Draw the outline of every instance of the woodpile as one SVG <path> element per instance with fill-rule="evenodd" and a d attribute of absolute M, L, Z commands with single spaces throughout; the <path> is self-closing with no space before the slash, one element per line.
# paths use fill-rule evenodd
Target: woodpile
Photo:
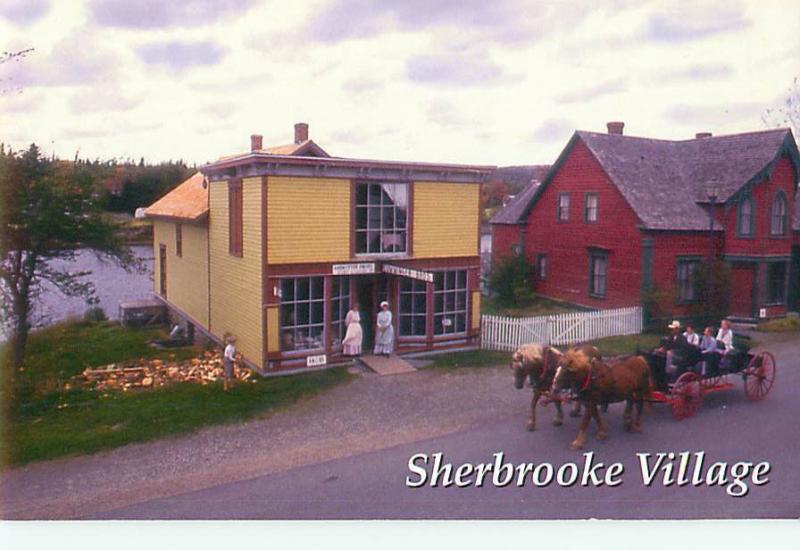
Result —
<path fill-rule="evenodd" d="M 143 359 L 122 364 L 112 364 L 97 368 L 88 368 L 72 379 L 75 385 L 92 388 L 99 391 L 114 390 L 127 391 L 133 389 L 150 389 L 176 383 L 198 383 L 204 385 L 224 379 L 224 370 L 222 358 L 219 352 L 205 352 L 201 357 L 179 362 L 165 362 L 159 359 Z M 236 380 L 243 381 L 251 378 L 253 371 L 235 365 L 234 374 Z"/>

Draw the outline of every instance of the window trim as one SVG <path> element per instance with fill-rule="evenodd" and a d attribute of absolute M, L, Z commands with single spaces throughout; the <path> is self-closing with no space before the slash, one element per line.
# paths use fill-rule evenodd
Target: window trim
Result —
<path fill-rule="evenodd" d="M 536 257 L 535 272 L 535 276 L 537 280 L 546 280 L 548 272 L 549 266 L 549 262 L 547 253 L 537 253 Z M 542 271 L 542 262 L 544 262 L 544 268 Z"/>
<path fill-rule="evenodd" d="M 462 336 L 469 334 L 470 328 L 470 297 L 469 274 L 469 268 L 464 267 L 462 268 L 452 268 L 436 270 L 434 273 L 441 273 L 443 278 L 449 273 L 455 273 L 456 281 L 456 286 L 452 289 L 447 289 L 445 284 L 443 290 L 437 291 L 436 286 L 436 279 L 434 278 L 432 293 L 433 301 L 431 305 L 432 319 L 433 324 L 432 331 L 434 339 L 445 339 Z M 463 290 L 464 298 L 464 308 L 463 312 L 459 310 L 447 311 L 445 299 L 443 299 L 443 309 L 441 313 L 437 313 L 436 304 L 436 298 L 437 294 L 444 294 L 451 293 L 456 294 L 463 289 L 458 288 L 458 272 L 464 272 L 464 286 Z M 437 333 L 437 317 L 461 315 L 463 313 L 464 319 L 464 331 L 453 330 L 452 332 L 445 332 Z"/>
<path fill-rule="evenodd" d="M 788 236 L 789 204 L 786 194 L 783 189 L 779 189 L 774 196 L 770 212 L 770 226 L 769 233 L 771 238 L 785 238 Z M 776 207 L 779 203 L 783 205 L 782 225 L 781 232 L 774 232 L 774 225 Z"/>
<path fill-rule="evenodd" d="M 779 306 L 787 304 L 788 294 L 788 283 L 790 267 L 788 261 L 776 261 L 767 263 L 766 286 L 767 297 L 764 306 Z M 777 301 L 773 299 L 772 292 L 772 279 L 770 271 L 775 265 L 779 265 L 783 266 L 783 277 L 781 295 Z"/>
<path fill-rule="evenodd" d="M 692 304 L 700 302 L 700 293 L 697 287 L 699 282 L 697 278 L 697 268 L 699 268 L 703 260 L 702 256 L 677 256 L 676 259 L 675 284 L 676 293 L 675 298 L 677 304 Z M 680 268 L 681 264 L 695 264 L 695 269 L 693 273 L 695 289 L 695 298 L 685 298 L 681 296 L 681 289 Z"/>
<path fill-rule="evenodd" d="M 243 257 L 243 188 L 241 180 L 228 180 L 228 225 L 229 255 L 236 257 Z"/>
<path fill-rule="evenodd" d="M 556 219 L 557 223 L 565 223 L 569 222 L 569 218 L 571 205 L 571 198 L 569 192 L 560 192 L 557 194 L 556 213 Z M 561 199 L 566 197 L 566 206 L 562 208 Z M 561 213 L 564 212 L 565 216 L 563 218 Z"/>
<path fill-rule="evenodd" d="M 428 328 L 428 310 L 429 306 L 428 299 L 428 283 L 424 281 L 408 278 L 402 278 L 398 281 L 397 290 L 397 302 L 398 306 L 397 313 L 397 320 L 398 338 L 411 339 L 423 339 L 427 336 Z M 405 293 L 411 294 L 412 312 L 404 312 L 400 305 L 403 299 L 402 297 L 404 293 L 403 284 L 406 280 L 411 284 L 411 290 Z M 425 308 L 421 313 L 416 311 L 413 306 L 414 302 L 414 296 L 421 293 L 425 298 Z M 421 334 L 413 334 L 414 322 L 414 317 L 423 317 L 425 321 L 423 326 L 423 330 Z M 412 333 L 404 333 L 403 328 L 403 318 L 411 318 Z M 422 290 L 414 289 L 418 285 L 422 285 Z"/>
<path fill-rule="evenodd" d="M 591 224 L 597 223 L 599 220 L 599 194 L 596 192 L 588 192 L 584 194 L 584 222 Z M 594 212 L 594 216 L 595 216 L 593 220 L 589 219 L 589 199 L 590 197 L 595 199 Z"/>
<path fill-rule="evenodd" d="M 413 224 L 411 219 L 413 204 L 413 187 L 411 182 L 402 180 L 354 180 L 352 191 L 352 219 L 351 224 L 352 256 L 359 258 L 402 258 L 410 255 L 412 241 L 411 237 Z M 358 197 L 359 186 L 384 185 L 384 184 L 403 185 L 406 190 L 405 226 L 403 230 L 405 240 L 403 250 L 386 252 L 382 251 L 359 251 L 358 238 L 358 233 L 368 233 L 369 229 L 358 229 L 358 209 L 366 207 L 368 213 L 370 208 L 376 206 L 369 203 L 369 189 L 367 193 L 367 205 L 359 204 Z M 401 209 L 393 203 L 392 207 L 395 212 Z M 392 229 L 397 229 L 395 216 L 395 221 Z M 384 233 L 384 228 L 380 227 L 380 232 Z M 370 245 L 366 240 L 367 249 Z M 384 208 L 378 204 L 377 208 Z"/>
<path fill-rule="evenodd" d="M 739 202 L 737 207 L 736 234 L 738 238 L 754 238 L 755 232 L 755 213 L 756 211 L 754 198 L 750 195 L 745 195 Z M 745 233 L 742 223 L 742 213 L 744 204 L 749 204 L 749 226 Z"/>
<path fill-rule="evenodd" d="M 177 257 L 182 257 L 182 227 L 182 223 L 175 223 L 175 248 Z"/>
<path fill-rule="evenodd" d="M 609 251 L 603 249 L 593 248 L 589 248 L 588 295 L 593 298 L 602 299 L 606 299 L 608 292 L 608 282 L 609 260 Z M 594 259 L 603 259 L 605 263 L 603 293 L 598 293 L 594 292 Z"/>
<path fill-rule="evenodd" d="M 280 354 L 287 356 L 301 356 L 325 353 L 327 347 L 329 326 L 326 323 L 326 312 L 330 306 L 331 300 L 326 299 L 327 295 L 326 291 L 327 279 L 324 275 L 299 275 L 279 277 L 278 283 L 282 291 L 284 280 L 293 280 L 295 287 L 295 295 L 290 303 L 295 304 L 295 310 L 297 303 L 305 303 L 309 304 L 309 310 L 314 302 L 322 302 L 322 319 L 321 323 L 309 323 L 302 325 L 298 325 L 295 317 L 295 324 L 290 327 L 296 330 L 299 327 L 308 328 L 321 325 L 322 329 L 320 336 L 322 343 L 320 347 L 309 348 L 305 349 L 283 349 L 283 345 L 282 336 L 287 327 L 283 325 L 282 312 L 283 307 L 286 303 L 282 292 L 278 302 L 279 320 L 278 325 Z M 308 299 L 299 301 L 295 299 L 297 294 L 296 289 L 297 281 L 301 279 L 307 279 L 309 282 L 309 294 Z M 322 298 L 316 299 L 312 298 L 312 279 L 321 279 L 323 286 Z"/>

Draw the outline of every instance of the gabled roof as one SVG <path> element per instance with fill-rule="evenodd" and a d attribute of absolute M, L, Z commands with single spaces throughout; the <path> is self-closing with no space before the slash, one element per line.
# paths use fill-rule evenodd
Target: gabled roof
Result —
<path fill-rule="evenodd" d="M 538 180 L 532 180 L 500 210 L 493 215 L 489 222 L 491 224 L 517 224 L 524 223 L 525 219 L 524 212 L 527 205 L 530 201 L 540 184 Z"/>
<path fill-rule="evenodd" d="M 735 202 L 739 194 L 770 174 L 777 160 L 784 154 L 789 155 L 797 171 L 800 172 L 800 153 L 789 129 L 778 129 L 680 141 L 671 141 L 602 133 L 579 131 L 575 133 L 538 190 L 526 205 L 522 216 L 526 218 L 538 198 L 553 178 L 577 141 L 584 143 L 635 212 L 645 228 L 659 230 L 703 230 L 708 228 L 708 216 L 702 205 L 708 202 L 707 189 L 712 184 L 717 191 L 717 201 L 721 203 Z"/>
<path fill-rule="evenodd" d="M 260 153 L 276 155 L 297 156 L 303 156 L 322 157 L 329 158 L 330 155 L 311 139 L 300 142 L 270 147 L 251 151 L 253 153 Z M 218 160 L 223 160 L 237 157 L 242 155 L 244 153 L 223 156 Z"/>
<path fill-rule="evenodd" d="M 204 176 L 201 172 L 197 172 L 190 177 L 160 199 L 148 207 L 145 212 L 147 217 L 176 219 L 190 222 L 198 222 L 204 220 L 208 213 L 208 190 L 203 186 Z"/>

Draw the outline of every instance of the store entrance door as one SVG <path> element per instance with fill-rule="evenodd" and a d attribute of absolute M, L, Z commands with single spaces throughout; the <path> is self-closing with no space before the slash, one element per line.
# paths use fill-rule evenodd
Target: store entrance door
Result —
<path fill-rule="evenodd" d="M 376 310 L 375 297 L 375 280 L 374 276 L 369 275 L 355 277 L 355 297 L 359 305 L 359 310 L 363 335 L 362 349 L 364 354 L 371 353 L 374 346 L 374 332 Z"/>

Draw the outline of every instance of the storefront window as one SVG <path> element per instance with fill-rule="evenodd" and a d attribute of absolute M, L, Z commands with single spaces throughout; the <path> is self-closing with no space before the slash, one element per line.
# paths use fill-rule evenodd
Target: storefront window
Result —
<path fill-rule="evenodd" d="M 331 302 L 332 314 L 331 313 L 332 346 L 340 346 L 345 335 L 346 329 L 344 322 L 350 307 L 350 276 L 332 276 Z"/>
<path fill-rule="evenodd" d="M 355 228 L 356 252 L 360 254 L 381 254 L 404 253 L 407 248 L 407 231 L 408 185 L 404 183 L 359 183 L 356 187 L 356 219 Z"/>
<path fill-rule="evenodd" d="M 427 287 L 427 283 L 423 281 L 406 278 L 402 278 L 400 285 L 400 292 L 399 323 L 400 335 L 405 336 L 426 336 Z"/>
<path fill-rule="evenodd" d="M 286 351 L 318 350 L 324 348 L 324 277 L 300 277 L 281 280 L 280 312 L 281 328 L 281 350 Z"/>
<path fill-rule="evenodd" d="M 434 294 L 435 298 L 434 321 L 434 334 L 440 335 L 466 332 L 467 296 L 467 274 L 466 270 L 437 272 L 434 277 Z"/>

